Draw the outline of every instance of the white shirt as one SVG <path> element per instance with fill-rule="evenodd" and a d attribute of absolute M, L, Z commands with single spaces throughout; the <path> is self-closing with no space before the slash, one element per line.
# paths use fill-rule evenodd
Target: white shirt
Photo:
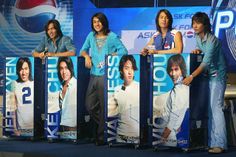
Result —
<path fill-rule="evenodd" d="M 60 125 L 62 125 L 72 127 L 76 127 L 77 125 L 77 80 L 73 77 L 69 80 L 68 87 L 64 96 L 61 103 L 62 107 L 61 116 L 61 121 Z M 60 98 L 62 98 L 62 91 L 60 91 Z"/>
<path fill-rule="evenodd" d="M 135 81 L 133 81 L 130 85 L 125 87 L 125 89 L 122 89 L 122 86 L 124 85 L 120 85 L 115 88 L 114 97 L 115 100 L 117 104 L 118 118 L 119 116 L 118 121 L 117 134 L 120 135 L 128 136 L 133 137 L 138 137 L 140 128 L 139 127 L 139 117 L 140 111 L 139 113 L 140 103 L 140 98 L 139 83 Z"/>
<path fill-rule="evenodd" d="M 157 118 L 158 122 L 153 124 L 158 128 L 160 136 L 163 132 L 165 127 L 167 127 L 171 130 L 170 134 L 167 139 L 167 141 L 162 145 L 169 146 L 176 146 L 177 144 L 177 140 L 176 135 L 178 132 L 180 128 L 184 118 L 186 112 L 189 107 L 189 100 L 190 102 L 189 95 L 189 87 L 183 84 L 176 84 L 172 90 L 170 92 L 157 96 L 154 97 L 154 103 L 155 101 L 153 108 L 153 120 L 155 121 Z M 162 141 L 161 138 L 160 141 Z"/>
<path fill-rule="evenodd" d="M 16 109 L 17 113 L 16 116 L 18 129 L 33 129 L 34 119 L 34 114 L 33 116 L 34 110 L 34 81 L 21 82 L 17 82 L 15 80 L 12 84 L 12 89 L 14 93 L 16 100 Z"/>
<path fill-rule="evenodd" d="M 169 111 L 170 115 L 169 116 L 169 120 L 167 126 L 169 129 L 177 131 L 180 127 L 184 118 L 186 110 L 189 108 L 189 86 L 187 86 L 183 84 L 177 84 L 172 90 L 170 93 L 170 95 L 167 101 L 167 107 Z M 169 106 L 168 104 L 169 102 Z"/>

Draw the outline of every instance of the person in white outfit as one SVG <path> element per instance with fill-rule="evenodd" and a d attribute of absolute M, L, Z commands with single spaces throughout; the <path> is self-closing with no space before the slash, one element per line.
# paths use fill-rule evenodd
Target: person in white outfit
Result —
<path fill-rule="evenodd" d="M 29 58 L 25 57 L 25 58 L 22 57 L 18 59 L 16 66 L 16 70 L 18 78 L 17 80 L 12 82 L 11 85 L 10 94 L 10 98 L 13 105 L 13 109 L 14 113 L 13 114 L 13 119 L 14 135 L 19 136 L 32 136 L 33 134 L 34 118 L 33 114 L 34 100 L 34 82 L 32 78 L 31 71 L 32 68 L 31 63 Z"/>
<path fill-rule="evenodd" d="M 117 134 L 117 142 L 122 142 L 135 143 L 139 142 L 139 131 L 140 133 L 139 124 L 139 82 L 134 81 L 134 71 L 138 69 L 137 68 L 136 62 L 133 56 L 131 55 L 123 55 L 121 59 L 119 64 L 120 78 L 124 80 L 123 84 L 116 87 L 114 93 L 114 94 L 108 101 L 108 109 L 110 109 L 110 111 L 108 111 L 108 116 L 111 115 L 117 115 L 118 117 Z"/>
<path fill-rule="evenodd" d="M 161 137 L 160 142 L 161 140 L 163 145 L 172 146 L 177 146 L 177 139 L 176 135 L 181 131 L 181 126 L 186 112 L 189 107 L 189 87 L 183 84 L 182 85 L 182 81 L 186 76 L 186 64 L 183 57 L 179 54 L 177 54 L 172 56 L 168 59 L 167 70 L 167 71 L 172 80 L 174 84 L 174 86 L 168 94 L 169 95 L 165 94 L 163 96 L 167 98 L 166 100 L 161 102 L 165 102 L 165 103 L 162 107 L 158 106 L 154 106 L 154 115 L 155 117 L 155 113 L 160 113 L 159 114 L 156 119 L 156 123 L 162 127 L 163 132 L 161 133 Z M 162 96 L 161 94 L 160 96 L 156 97 L 155 103 L 160 103 L 159 101 Z"/>
<path fill-rule="evenodd" d="M 65 131 L 76 131 L 77 129 L 77 80 L 74 75 L 74 70 L 73 63 L 70 57 L 60 57 L 57 64 L 58 76 L 61 83 L 61 89 L 59 93 L 59 105 L 61 112 L 60 131 L 64 132 Z"/>

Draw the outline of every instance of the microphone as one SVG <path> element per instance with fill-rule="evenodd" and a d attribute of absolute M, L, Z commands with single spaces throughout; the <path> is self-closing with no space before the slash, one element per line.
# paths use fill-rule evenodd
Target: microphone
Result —
<path fill-rule="evenodd" d="M 124 91 L 125 91 L 126 87 L 122 85 L 121 89 Z"/>
<path fill-rule="evenodd" d="M 45 64 L 45 57 L 46 59 L 45 55 L 46 55 L 48 51 L 48 47 L 45 47 L 44 51 L 40 52 L 44 54 L 44 57 L 42 59 L 42 64 Z"/>
<path fill-rule="evenodd" d="M 41 53 L 44 53 L 45 56 L 48 52 L 48 47 L 45 47 L 45 50 Z"/>

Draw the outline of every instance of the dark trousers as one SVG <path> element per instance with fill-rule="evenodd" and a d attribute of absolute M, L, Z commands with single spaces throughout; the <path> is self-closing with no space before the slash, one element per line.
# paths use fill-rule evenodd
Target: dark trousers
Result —
<path fill-rule="evenodd" d="M 97 140 L 105 140 L 103 139 L 104 137 L 104 76 L 97 76 L 91 75 L 86 95 L 86 107 L 89 113 L 93 119 L 97 124 L 98 125 L 97 130 Z"/>

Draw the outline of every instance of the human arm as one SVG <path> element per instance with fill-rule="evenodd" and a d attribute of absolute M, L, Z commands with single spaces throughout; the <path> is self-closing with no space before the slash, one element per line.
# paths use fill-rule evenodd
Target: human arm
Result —
<path fill-rule="evenodd" d="M 201 63 L 197 69 L 195 70 L 194 71 L 191 75 L 187 76 L 183 81 L 183 84 L 188 85 L 190 85 L 194 78 L 195 77 L 202 73 L 203 69 L 204 71 L 205 65 L 204 63 Z"/>
<path fill-rule="evenodd" d="M 62 43 L 61 45 L 59 44 L 58 46 L 64 46 L 65 48 L 64 50 L 66 51 L 59 52 L 53 53 L 55 52 L 47 52 L 46 55 L 48 57 L 62 57 L 75 56 L 76 54 L 76 49 L 73 42 L 71 38 L 67 36 L 63 36 L 61 39 L 60 43 Z"/>
<path fill-rule="evenodd" d="M 88 36 L 87 36 L 85 41 L 80 51 L 80 56 L 81 56 L 85 58 L 85 67 L 90 69 L 92 66 L 92 62 L 91 58 L 88 54 L 90 47 L 91 49 L 91 44 L 90 39 L 91 39 L 93 34 L 91 33 L 89 33 Z"/>
<path fill-rule="evenodd" d="M 13 113 L 13 115 L 12 116 L 14 117 L 12 117 L 13 121 L 14 135 L 19 136 L 20 136 L 21 132 L 17 129 L 17 124 L 16 126 L 17 122 L 17 117 L 16 119 L 17 115 L 16 117 L 17 112 L 16 109 Z"/>
<path fill-rule="evenodd" d="M 108 44 L 108 51 L 109 51 L 108 53 L 112 55 L 121 55 L 128 54 L 128 52 L 126 48 L 123 44 L 119 37 L 114 33 L 111 32 L 108 36 L 107 42 Z"/>
<path fill-rule="evenodd" d="M 167 106 L 169 114 L 168 115 L 168 119 L 166 127 L 164 130 L 163 134 L 163 138 L 168 138 L 167 134 L 168 136 L 172 130 L 173 131 L 176 135 L 180 130 L 181 132 L 181 126 L 183 122 L 185 115 L 188 110 L 187 110 L 189 107 L 189 87 L 185 85 L 181 84 L 177 84 L 179 85 L 175 85 L 175 86 L 171 92 Z"/>
<path fill-rule="evenodd" d="M 81 54 L 81 56 L 85 58 L 85 67 L 90 69 L 92 66 L 92 61 L 90 57 L 87 53 L 86 51 L 82 51 Z"/>
<path fill-rule="evenodd" d="M 197 49 L 192 50 L 191 54 L 192 53 L 195 54 L 199 54 L 203 52 L 201 50 L 197 48 Z"/>
<path fill-rule="evenodd" d="M 195 49 L 193 52 L 193 53 L 204 52 L 204 56 L 202 62 L 199 66 L 190 76 L 186 77 L 183 81 L 184 84 L 188 85 L 192 82 L 193 78 L 197 76 L 201 73 L 207 68 L 211 66 L 209 65 L 212 63 L 215 52 L 216 52 L 220 45 L 218 44 L 220 44 L 216 37 L 215 37 L 212 35 L 208 34 L 209 36 L 205 42 L 207 42 L 203 44 L 206 46 L 201 46 L 203 48 L 199 49 Z M 200 45 L 199 40 L 200 42 L 199 36 L 197 42 L 197 47 L 200 47 Z"/>
<path fill-rule="evenodd" d="M 145 54 L 146 56 L 149 52 L 150 47 L 152 49 L 155 49 L 155 47 L 153 48 L 154 44 L 153 46 L 154 40 L 154 39 L 152 36 L 149 41 L 145 47 L 141 50 L 141 55 L 145 56 Z"/>
<path fill-rule="evenodd" d="M 116 100 L 114 95 L 113 95 L 109 97 L 108 100 L 108 116 L 111 117 L 116 116 L 118 113 L 118 105 L 117 100 Z"/>
<path fill-rule="evenodd" d="M 163 133 L 162 132 L 162 137 L 164 140 L 168 140 L 167 139 L 169 136 L 171 132 L 171 130 L 167 127 L 165 127 Z"/>
<path fill-rule="evenodd" d="M 45 53 L 48 49 L 46 46 L 46 39 L 47 41 L 46 37 L 43 37 L 39 44 L 32 52 L 32 56 L 37 58 L 44 59 L 46 57 Z"/>
<path fill-rule="evenodd" d="M 75 56 L 75 52 L 71 51 L 67 51 L 63 52 L 56 52 L 58 53 L 50 52 L 46 53 L 46 55 L 44 56 L 51 57 L 62 57 Z"/>
<path fill-rule="evenodd" d="M 17 128 L 17 100 L 14 92 L 11 92 L 10 94 L 11 96 L 10 97 L 12 108 L 13 108 L 12 115 L 13 126 L 14 132 L 15 135 L 18 136 L 20 135 L 20 132 Z"/>
<path fill-rule="evenodd" d="M 15 81 L 11 82 L 11 83 L 9 91 L 9 96 L 7 96 L 7 104 L 11 105 L 10 106 L 10 110 L 12 113 L 12 122 L 14 135 L 19 136 L 20 134 L 20 132 L 17 127 L 17 100 L 15 92 L 16 86 L 16 81 Z"/>
<path fill-rule="evenodd" d="M 46 57 L 44 53 L 42 52 L 38 52 L 34 51 L 32 54 L 32 56 L 38 58 L 42 59 Z"/>

